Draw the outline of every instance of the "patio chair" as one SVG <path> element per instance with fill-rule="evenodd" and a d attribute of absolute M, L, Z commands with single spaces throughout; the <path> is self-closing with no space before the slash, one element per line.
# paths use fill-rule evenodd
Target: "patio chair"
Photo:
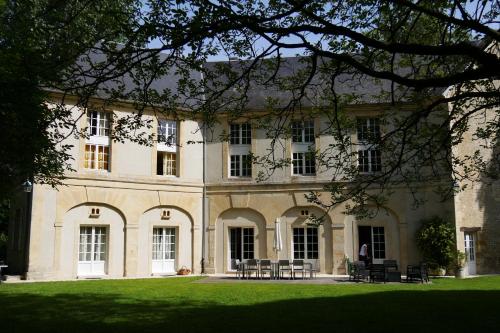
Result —
<path fill-rule="evenodd" d="M 305 273 L 305 269 L 304 260 L 302 259 L 294 259 L 292 262 L 292 269 L 293 279 L 297 278 L 296 277 L 296 273 L 300 272 L 302 276 L 302 279 L 304 279 Z"/>
<path fill-rule="evenodd" d="M 241 279 L 241 277 L 243 274 L 243 264 L 239 259 L 235 259 L 234 262 L 234 267 L 236 270 L 236 277 L 239 279 Z"/>
<path fill-rule="evenodd" d="M 359 281 L 368 279 L 369 275 L 369 272 L 366 267 L 364 261 L 356 261 L 352 263 L 352 264 L 354 268 L 353 276 L 353 280 Z"/>
<path fill-rule="evenodd" d="M 429 282 L 428 271 L 427 265 L 426 263 L 422 263 L 419 265 L 407 265 L 406 281 L 409 282 L 416 280 L 419 280 L 422 284 L 425 280 L 425 282 Z"/>
<path fill-rule="evenodd" d="M 251 276 L 254 271 L 257 279 L 259 276 L 259 270 L 258 263 L 256 259 L 248 259 L 245 264 L 245 275 L 247 279 Z"/>
<path fill-rule="evenodd" d="M 382 281 L 385 283 L 386 281 L 385 268 L 383 264 L 372 264 L 369 266 L 369 270 L 370 282 Z"/>
<path fill-rule="evenodd" d="M 264 260 L 260 260 L 260 277 L 261 279 L 266 276 L 264 275 L 267 273 L 269 274 L 269 278 L 271 278 L 272 274 L 272 269 L 271 260 L 267 259 L 262 259 Z"/>
<path fill-rule="evenodd" d="M 384 259 L 383 264 L 385 268 L 385 280 L 388 282 L 401 282 L 401 273 L 398 269 L 397 261 L 395 260 L 385 260 Z"/>
<path fill-rule="evenodd" d="M 304 269 L 307 274 L 307 271 L 310 278 L 315 278 L 319 269 L 318 270 L 317 264 L 317 260 L 315 259 L 305 259 L 304 262 Z"/>
<path fill-rule="evenodd" d="M 279 278 L 284 278 L 284 273 L 287 271 L 291 279 L 292 277 L 292 267 L 290 264 L 289 260 L 279 260 L 278 265 Z"/>

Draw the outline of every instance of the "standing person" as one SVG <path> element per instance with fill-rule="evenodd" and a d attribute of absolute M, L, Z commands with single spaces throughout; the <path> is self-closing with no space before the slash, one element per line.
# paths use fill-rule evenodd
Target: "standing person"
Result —
<path fill-rule="evenodd" d="M 369 261 L 368 250 L 368 246 L 365 242 L 361 247 L 360 249 L 359 256 L 359 260 L 364 262 L 366 267 L 367 265 L 368 267 Z"/>

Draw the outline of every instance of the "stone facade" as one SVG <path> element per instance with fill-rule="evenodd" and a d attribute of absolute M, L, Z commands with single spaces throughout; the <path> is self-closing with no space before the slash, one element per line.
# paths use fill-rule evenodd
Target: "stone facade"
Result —
<path fill-rule="evenodd" d="M 167 273 L 172 274 L 184 265 L 195 273 L 227 273 L 233 270 L 233 260 L 247 256 L 258 258 L 283 259 L 303 258 L 312 260 L 321 273 L 345 274 L 345 259 L 358 260 L 361 243 L 371 243 L 373 260 L 395 259 L 402 268 L 422 260 L 414 240 L 421 220 L 437 215 L 456 222 L 458 247 L 465 251 L 465 235 L 472 235 L 475 241 L 476 273 L 500 272 L 500 182 L 491 177 L 473 185 L 444 203 L 431 186 L 420 185 L 419 196 L 426 202 L 415 208 L 412 194 L 404 187 L 390 187 L 392 195 L 374 218 L 361 220 L 344 214 L 345 206 L 340 205 L 328 211 L 312 205 L 304 197 L 310 191 L 321 192 L 332 177 L 331 170 L 319 168 L 309 175 L 296 174 L 290 166 L 279 169 L 263 181 L 256 181 L 255 176 L 261 169 L 255 165 L 246 170 L 241 169 L 242 158 L 234 161 L 232 155 L 249 154 L 262 155 L 269 149 L 270 141 L 264 131 L 252 125 L 248 135 L 251 141 L 238 145 L 215 139 L 231 131 L 231 124 L 222 114 L 209 139 L 196 120 L 176 121 L 176 149 L 155 144 L 150 147 L 129 142 L 121 143 L 69 137 L 67 142 L 73 145 L 73 172 L 68 173 L 64 186 L 55 189 L 35 184 L 31 198 L 21 197 L 13 204 L 8 257 L 11 270 L 26 274 L 28 279 L 70 279 L 88 277 L 143 277 Z M 317 116 L 309 124 L 316 134 L 310 143 L 321 151 L 334 141 L 324 130 L 327 121 Z M 388 109 L 387 105 L 368 104 L 351 107 L 352 117 L 375 117 Z M 282 250 L 278 253 L 272 248 L 276 219 L 281 221 Z M 95 163 L 101 163 L 104 153 L 109 154 L 109 165 L 103 170 L 89 168 L 89 156 L 95 156 Z M 291 139 L 284 139 L 281 158 L 291 158 L 295 148 Z M 466 140 L 453 153 L 464 156 L 475 148 L 471 140 Z M 313 231 L 307 223 L 310 215 L 323 216 L 323 224 Z M 132 112 L 129 105 L 121 105 L 105 110 L 123 116 Z M 498 141 L 492 151 L 483 151 L 493 162 L 498 153 Z M 173 152 L 176 157 L 169 162 L 168 157 L 160 164 L 160 154 Z M 145 114 L 153 121 L 152 134 L 157 134 L 158 121 L 152 114 Z M 158 175 L 158 168 L 171 168 L 172 176 Z M 25 235 L 30 225 L 30 239 L 26 254 Z M 82 117 L 80 127 L 87 127 L 86 117 Z M 96 156 L 91 154 L 88 146 L 93 144 Z M 75 118 L 83 111 L 75 108 Z M 232 169 L 236 164 L 239 169 L 236 175 Z M 195 145 L 187 142 L 204 142 Z M 357 133 L 352 133 L 353 143 Z"/>

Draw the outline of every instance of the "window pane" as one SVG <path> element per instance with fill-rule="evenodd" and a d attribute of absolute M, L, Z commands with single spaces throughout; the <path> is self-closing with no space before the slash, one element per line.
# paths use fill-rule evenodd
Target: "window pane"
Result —
<path fill-rule="evenodd" d="M 310 227 L 308 228 L 307 229 L 307 259 L 318 259 L 318 228 Z"/>
<path fill-rule="evenodd" d="M 373 149 L 375 150 L 370 150 L 371 156 L 370 160 L 371 164 L 371 171 L 374 172 L 381 171 L 381 155 L 379 150 L 377 149 Z"/>
<path fill-rule="evenodd" d="M 304 228 L 293 228 L 293 258 L 296 259 L 305 259 L 305 255 L 304 246 L 305 242 L 304 233 Z"/>
<path fill-rule="evenodd" d="M 245 124 L 241 124 L 241 144 L 251 144 L 251 127 L 250 123 L 243 123 Z"/>
<path fill-rule="evenodd" d="M 167 144 L 168 145 L 176 145 L 177 143 L 177 122 L 173 120 L 159 120 L 158 123 L 158 142 L 162 142 Z"/>
<path fill-rule="evenodd" d="M 230 176 L 235 177 L 237 177 L 241 175 L 240 170 L 240 155 L 231 155 L 230 158 Z"/>
<path fill-rule="evenodd" d="M 358 141 L 373 142 L 380 138 L 380 122 L 378 118 L 357 118 L 357 133 Z"/>
<path fill-rule="evenodd" d="M 369 166 L 369 154 L 368 150 L 361 150 L 359 151 L 358 152 L 358 168 L 359 172 L 368 172 L 370 171 Z"/>
<path fill-rule="evenodd" d="M 254 229 L 252 228 L 242 228 L 243 236 L 243 259 L 254 259 Z"/>
<path fill-rule="evenodd" d="M 177 175 L 176 168 L 176 163 L 177 165 L 176 158 L 176 154 L 174 153 L 164 153 L 162 154 L 163 162 L 163 175 L 170 175 L 175 176 Z"/>
<path fill-rule="evenodd" d="M 293 170 L 293 174 L 297 174 L 298 175 L 303 174 L 304 154 L 302 153 L 293 153 L 292 156 Z"/>
<path fill-rule="evenodd" d="M 302 135 L 303 129 L 302 124 L 303 126 L 302 122 L 297 121 L 293 121 L 291 125 L 292 137 L 292 142 L 303 142 Z"/>
<path fill-rule="evenodd" d="M 231 124 L 230 127 L 230 144 L 240 144 L 240 125 L 238 124 Z"/>
<path fill-rule="evenodd" d="M 241 171 L 241 175 L 244 177 L 251 177 L 252 173 L 252 160 L 250 155 L 242 155 L 242 160 L 241 167 L 242 167 Z"/>
<path fill-rule="evenodd" d="M 311 152 L 305 154 L 305 159 L 304 163 L 305 167 L 304 166 L 305 171 L 304 174 L 311 175 L 315 174 L 315 157 L 313 152 Z"/>
<path fill-rule="evenodd" d="M 314 142 L 314 122 L 312 121 L 305 121 L 304 124 L 304 142 L 309 142 L 307 143 Z"/>
<path fill-rule="evenodd" d="M 84 167 L 90 169 L 94 169 L 95 167 L 95 152 L 96 146 L 94 145 L 85 145 Z"/>
<path fill-rule="evenodd" d="M 385 257 L 385 238 L 384 227 L 374 227 L 372 228 L 373 238 L 373 255 L 375 259 L 384 259 Z"/>

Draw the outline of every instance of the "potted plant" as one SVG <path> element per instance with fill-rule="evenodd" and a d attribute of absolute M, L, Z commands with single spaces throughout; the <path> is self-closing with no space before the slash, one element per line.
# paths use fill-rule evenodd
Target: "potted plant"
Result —
<path fill-rule="evenodd" d="M 459 250 L 456 251 L 455 271 L 455 277 L 458 278 L 464 278 L 465 274 L 464 272 L 464 268 L 466 263 L 466 254 L 463 252 Z"/>

